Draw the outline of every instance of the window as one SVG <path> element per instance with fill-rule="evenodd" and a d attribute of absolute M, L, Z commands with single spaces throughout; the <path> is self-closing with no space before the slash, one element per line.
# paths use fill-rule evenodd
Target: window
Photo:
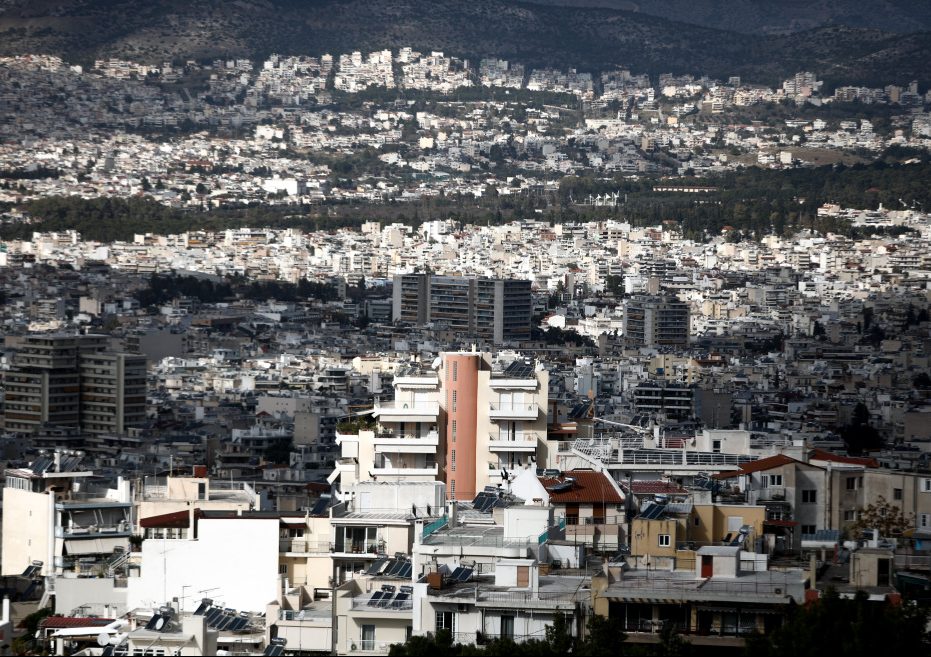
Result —
<path fill-rule="evenodd" d="M 848 477 L 846 480 L 846 490 L 857 490 L 857 477 Z"/>
<path fill-rule="evenodd" d="M 903 489 L 899 488 L 895 488 L 893 492 L 893 497 L 895 501 L 899 501 L 903 500 Z"/>
<path fill-rule="evenodd" d="M 566 516 L 566 525 L 579 525 L 579 504 L 575 503 L 567 503 L 565 512 Z"/>
<path fill-rule="evenodd" d="M 452 373 L 452 379 L 455 383 L 456 382 L 458 377 L 458 362 L 453 362 Z"/>
<path fill-rule="evenodd" d="M 436 612 L 435 619 L 436 630 L 438 631 L 444 629 L 454 632 L 454 624 L 455 620 L 453 612 L 445 611 L 440 612 Z"/>
<path fill-rule="evenodd" d="M 502 639 L 512 639 L 514 635 L 514 616 L 504 615 L 501 618 L 501 630 L 500 634 Z"/>
<path fill-rule="evenodd" d="M 772 486 L 783 486 L 783 475 L 779 474 L 772 474 L 770 475 L 762 475 L 761 479 L 762 483 L 762 487 L 765 488 Z"/>
<path fill-rule="evenodd" d="M 451 469 L 454 473 L 456 470 L 456 450 L 451 450 Z"/>
<path fill-rule="evenodd" d="M 373 651 L 375 648 L 375 625 L 362 625 L 362 631 L 361 642 L 362 644 L 361 649 L 364 651 Z"/>
<path fill-rule="evenodd" d="M 451 425 L 451 432 L 452 442 L 456 442 L 457 432 L 457 422 L 456 420 L 452 420 Z"/>
<path fill-rule="evenodd" d="M 660 534 L 658 537 L 658 543 L 659 547 L 669 547 L 671 543 L 671 536 L 668 534 Z"/>
<path fill-rule="evenodd" d="M 713 440 L 712 443 L 712 451 L 715 453 L 720 453 L 721 451 L 722 441 L 720 440 Z"/>
<path fill-rule="evenodd" d="M 817 490 L 813 489 L 806 489 L 802 491 L 802 503 L 809 504 L 813 504 L 817 503 Z"/>
<path fill-rule="evenodd" d="M 855 521 L 856 519 L 856 511 L 852 510 L 848 510 L 844 512 L 844 520 L 847 521 Z"/>
<path fill-rule="evenodd" d="M 456 412 L 457 404 L 457 391 L 453 389 L 452 394 L 452 409 L 451 407 L 452 412 Z"/>
<path fill-rule="evenodd" d="M 919 514 L 918 519 L 918 524 L 919 528 L 928 528 L 931 524 L 931 514 Z"/>
<path fill-rule="evenodd" d="M 921 484 L 920 488 L 921 492 L 931 492 L 931 478 L 925 478 L 921 480 Z"/>
<path fill-rule="evenodd" d="M 455 500 L 456 488 L 456 480 L 452 479 L 450 483 L 450 497 Z"/>
<path fill-rule="evenodd" d="M 803 535 L 808 535 L 815 534 L 816 530 L 816 525 L 801 525 L 801 531 Z"/>
<path fill-rule="evenodd" d="M 278 569 L 279 575 L 287 575 L 288 573 L 288 568 L 287 564 L 279 564 Z"/>
<path fill-rule="evenodd" d="M 694 526 L 700 526 L 700 518 L 699 516 L 695 516 L 694 519 Z"/>

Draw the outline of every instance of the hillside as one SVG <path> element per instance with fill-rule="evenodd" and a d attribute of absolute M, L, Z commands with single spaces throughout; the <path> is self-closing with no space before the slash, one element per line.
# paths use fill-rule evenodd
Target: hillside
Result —
<path fill-rule="evenodd" d="M 877 29 L 890 32 L 907 33 L 931 30 L 931 3 L 907 0 L 659 0 L 527 0 L 533 3 L 569 7 L 597 7 L 635 12 L 693 24 L 749 34 L 781 34 L 808 30 L 826 26 L 842 26 L 856 28 Z"/>
<path fill-rule="evenodd" d="M 88 61 L 97 57 L 112 56 L 154 62 L 223 56 L 263 56 L 270 53 L 317 54 L 411 46 L 470 58 L 493 55 L 534 65 L 568 66 L 594 71 L 621 66 L 640 72 L 706 73 L 718 77 L 741 74 L 745 79 L 773 84 L 797 70 L 810 69 L 826 76 L 831 82 L 875 84 L 910 81 L 931 82 L 931 33 L 903 35 L 848 28 L 826 28 L 780 36 L 759 37 L 677 23 L 644 14 L 594 8 L 584 10 L 492 0 L 476 0 L 466 3 L 449 0 L 159 0 L 141 3 L 118 0 L 7 0 L 0 18 L 0 54 L 56 53 L 72 61 Z"/>

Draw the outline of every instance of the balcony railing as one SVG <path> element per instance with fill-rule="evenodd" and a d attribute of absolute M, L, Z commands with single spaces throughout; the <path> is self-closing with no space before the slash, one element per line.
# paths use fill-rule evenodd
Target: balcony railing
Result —
<path fill-rule="evenodd" d="M 426 450 L 432 452 L 439 444 L 439 434 L 435 431 L 431 431 L 425 434 L 419 436 L 412 434 L 403 434 L 396 432 L 380 431 L 375 436 L 374 443 L 377 451 L 385 452 L 394 451 L 417 450 Z"/>
<path fill-rule="evenodd" d="M 373 541 L 347 541 L 340 545 L 334 543 L 332 546 L 332 552 L 342 554 L 374 555 L 378 554 L 382 541 L 377 540 Z"/>
<path fill-rule="evenodd" d="M 537 403 L 517 404 L 512 404 L 490 403 L 489 416 L 492 420 L 507 419 L 515 419 L 536 420 L 539 414 L 539 407 Z"/>
<path fill-rule="evenodd" d="M 409 599 L 405 600 L 400 600 L 390 599 L 384 604 L 377 600 L 373 604 L 371 595 L 353 597 L 351 608 L 356 611 L 385 612 L 396 612 L 400 613 L 409 612 L 413 609 L 413 600 Z"/>
<path fill-rule="evenodd" d="M 382 421 L 400 421 L 409 416 L 424 416 L 435 417 L 439 415 L 439 402 L 415 402 L 394 401 L 386 402 L 376 403 L 372 413 Z M 400 418 L 397 420 L 392 418 Z"/>
<path fill-rule="evenodd" d="M 279 552 L 287 552 L 307 554 L 324 554 L 333 551 L 333 543 L 329 541 L 312 541 L 300 538 L 287 538 L 279 540 Z"/>
<path fill-rule="evenodd" d="M 438 473 L 438 465 L 434 464 L 432 465 L 426 465 L 411 467 L 389 467 L 385 466 L 372 468 L 371 473 L 374 476 L 436 476 Z"/>
<path fill-rule="evenodd" d="M 520 435 L 512 437 L 501 437 L 499 433 L 490 435 L 489 450 L 493 452 L 500 451 L 523 451 L 532 452 L 536 450 L 539 437 L 538 433 L 534 432 L 525 432 Z"/>

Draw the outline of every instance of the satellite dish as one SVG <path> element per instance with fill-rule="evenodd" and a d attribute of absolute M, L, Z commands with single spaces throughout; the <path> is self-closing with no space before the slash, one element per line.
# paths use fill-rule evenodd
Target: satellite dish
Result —
<path fill-rule="evenodd" d="M 98 634 L 96 640 L 98 645 L 102 647 L 109 645 L 110 638 L 107 633 L 103 632 L 103 633 Z"/>
<path fill-rule="evenodd" d="M 156 631 L 161 631 L 165 624 L 165 618 L 161 616 L 157 619 L 155 626 Z"/>

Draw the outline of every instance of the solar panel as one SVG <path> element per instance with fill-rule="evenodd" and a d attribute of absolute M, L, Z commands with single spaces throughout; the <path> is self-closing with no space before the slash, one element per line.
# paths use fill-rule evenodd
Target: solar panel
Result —
<path fill-rule="evenodd" d="M 458 582 L 459 577 L 461 574 L 465 569 L 461 567 L 456 567 L 450 575 L 450 579 L 457 580 Z"/>
<path fill-rule="evenodd" d="M 385 593 L 381 591 L 375 591 L 368 602 L 368 606 L 377 606 L 377 603 L 384 597 Z"/>
<path fill-rule="evenodd" d="M 407 578 L 411 577 L 412 573 L 412 563 L 406 562 L 401 571 L 396 575 L 401 578 Z"/>
<path fill-rule="evenodd" d="M 461 582 L 465 582 L 470 580 L 473 573 L 473 568 L 462 568 L 457 580 Z"/>
<path fill-rule="evenodd" d="M 659 504 L 651 503 L 651 504 L 642 509 L 639 518 L 648 520 L 659 519 L 665 513 L 665 506 Z"/>
<path fill-rule="evenodd" d="M 521 361 L 514 361 L 504 370 L 504 376 L 512 378 L 532 378 L 533 368 L 531 364 Z"/>
<path fill-rule="evenodd" d="M 331 495 L 323 495 L 318 499 L 310 512 L 310 516 L 316 516 L 323 515 L 329 507 L 332 501 Z"/>
<path fill-rule="evenodd" d="M 210 599 L 204 598 L 198 607 L 193 614 L 195 616 L 203 616 L 207 610 L 211 607 L 213 601 Z"/>
<path fill-rule="evenodd" d="M 107 645 L 103 650 L 101 654 L 101 657 L 109 657 L 113 655 L 114 653 L 114 646 L 110 645 Z"/>
<path fill-rule="evenodd" d="M 227 629 L 233 631 L 239 631 L 245 628 L 249 623 L 249 618 L 237 617 Z"/>
<path fill-rule="evenodd" d="M 268 657 L 277 657 L 284 654 L 284 646 L 276 645 L 271 645 L 266 648 L 264 655 Z"/>
<path fill-rule="evenodd" d="M 217 621 L 222 615 L 222 609 L 215 607 L 206 612 L 205 617 L 209 627 L 214 627 Z"/>
<path fill-rule="evenodd" d="M 32 578 L 35 574 L 39 572 L 41 566 L 31 565 L 26 568 L 22 574 L 22 577 L 27 578 Z"/>
<path fill-rule="evenodd" d="M 410 598 L 409 594 L 401 592 L 397 595 L 391 604 L 392 608 L 401 608 L 404 602 Z"/>
<path fill-rule="evenodd" d="M 375 606 L 381 608 L 385 608 L 389 607 L 392 600 L 394 596 L 394 592 L 390 592 L 385 594 L 381 599 Z"/>
<path fill-rule="evenodd" d="M 217 625 L 217 629 L 222 631 L 228 629 L 229 625 L 233 622 L 234 619 L 235 618 L 225 613 L 221 620 Z"/>
<path fill-rule="evenodd" d="M 487 491 L 483 492 L 479 492 L 473 501 L 473 507 L 478 507 L 481 503 L 487 496 Z"/>
<path fill-rule="evenodd" d="M 382 568 L 389 560 L 386 556 L 378 559 L 370 566 L 366 572 L 367 575 L 376 575 L 380 572 Z"/>
<path fill-rule="evenodd" d="M 159 621 L 165 622 L 163 618 L 160 614 L 154 614 L 150 619 L 146 625 L 144 629 L 148 631 L 155 631 Z"/>

